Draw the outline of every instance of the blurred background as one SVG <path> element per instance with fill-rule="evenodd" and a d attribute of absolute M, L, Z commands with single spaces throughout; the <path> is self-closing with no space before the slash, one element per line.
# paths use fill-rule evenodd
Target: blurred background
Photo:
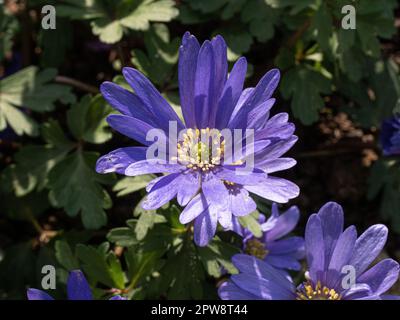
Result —
<path fill-rule="evenodd" d="M 303 216 L 295 234 L 302 235 L 308 216 L 328 201 L 336 201 L 344 207 L 346 224 L 355 224 L 360 233 L 373 223 L 386 223 L 390 231 L 385 255 L 400 260 L 400 152 L 392 152 L 385 141 L 393 132 L 390 126 L 393 116 L 400 111 L 400 7 L 396 0 L 112 0 L 2 0 L 0 7 L 0 299 L 25 299 L 27 287 L 40 288 L 43 265 L 54 265 L 57 271 L 57 289 L 51 295 L 65 298 L 65 284 L 68 271 L 79 268 L 84 271 L 97 297 L 105 297 L 117 292 L 133 299 L 217 299 L 216 286 L 233 267 L 230 262 L 231 255 L 238 251 L 238 240 L 233 234 L 221 233 L 207 248 L 197 248 L 192 243 L 182 244 L 187 235 L 185 227 L 178 223 L 179 207 L 173 203 L 155 212 L 145 214 L 138 204 L 145 194 L 144 187 L 152 178 L 148 176 L 131 178 L 113 175 L 97 175 L 93 168 L 99 155 L 134 142 L 109 129 L 104 118 L 113 111 L 98 93 L 99 84 L 107 80 L 126 86 L 120 70 L 125 66 L 135 67 L 145 74 L 179 112 L 177 73 L 178 50 L 183 32 L 189 31 L 202 41 L 221 33 L 227 42 L 230 66 L 241 56 L 246 56 L 250 66 L 245 86 L 254 86 L 265 72 L 277 66 L 282 72 L 282 80 L 275 95 L 277 102 L 272 112 L 289 112 L 300 140 L 289 153 L 299 163 L 283 175 L 300 185 L 301 194 L 288 205 L 298 205 Z M 258 210 L 268 215 L 270 204 L 258 200 Z M 384 120 L 390 129 L 381 130 Z M 393 293 L 400 294 L 400 284 Z"/>

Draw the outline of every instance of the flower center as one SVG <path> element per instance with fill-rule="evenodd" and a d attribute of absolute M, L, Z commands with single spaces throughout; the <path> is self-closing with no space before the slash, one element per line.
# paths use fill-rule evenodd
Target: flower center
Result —
<path fill-rule="evenodd" d="M 257 239 L 254 238 L 247 241 L 245 247 L 245 253 L 256 257 L 260 259 L 264 259 L 267 255 L 268 254 L 268 250 L 265 247 L 264 243 L 263 243 Z"/>
<path fill-rule="evenodd" d="M 318 281 L 316 286 L 315 287 L 309 282 L 305 282 L 302 287 L 301 289 L 298 289 L 297 294 L 297 300 L 341 300 L 341 296 L 334 289 L 330 289 L 326 286 L 322 286 L 320 281 Z"/>
<path fill-rule="evenodd" d="M 183 140 L 178 143 L 177 148 L 177 161 L 192 170 L 197 170 L 208 171 L 221 163 L 223 158 L 225 143 L 222 138 L 220 130 L 207 128 L 205 129 L 187 129 L 186 133 L 183 134 Z"/>

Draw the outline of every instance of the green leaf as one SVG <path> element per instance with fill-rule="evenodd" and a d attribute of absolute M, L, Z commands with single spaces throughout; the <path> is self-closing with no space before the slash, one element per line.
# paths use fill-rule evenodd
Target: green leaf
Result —
<path fill-rule="evenodd" d="M 58 261 L 63 267 L 69 271 L 76 270 L 74 269 L 79 269 L 79 263 L 72 250 L 69 244 L 64 240 L 57 240 L 55 243 L 55 254 Z"/>
<path fill-rule="evenodd" d="M 177 16 L 179 12 L 174 6 L 174 2 L 171 0 L 145 0 L 140 2 L 140 4 L 135 8 L 133 12 L 121 19 L 121 24 L 124 26 L 134 30 L 148 30 L 151 22 L 155 21 L 158 22 L 166 22 L 170 21 Z"/>
<path fill-rule="evenodd" d="M 78 244 L 76 247 L 76 253 L 78 258 L 82 263 L 82 267 L 86 274 L 92 279 L 96 282 L 99 282 L 111 288 L 124 289 L 124 279 L 121 267 L 119 263 L 116 259 L 112 252 L 108 253 L 103 250 L 108 248 L 108 246 L 106 247 L 99 246 L 97 249 L 91 246 L 86 246 L 82 244 Z"/>
<path fill-rule="evenodd" d="M 141 204 L 140 202 L 135 209 L 135 215 L 140 215 L 135 227 L 135 229 L 136 237 L 139 241 L 144 239 L 146 236 L 149 230 L 157 223 L 161 223 L 166 222 L 166 221 L 165 217 L 159 214 L 157 214 L 155 210 L 147 210 L 142 209 Z"/>
<path fill-rule="evenodd" d="M 171 40 L 167 26 L 163 24 L 154 24 L 150 30 L 145 33 L 144 40 L 147 53 L 144 53 L 142 50 L 136 49 L 132 51 L 132 58 L 131 60 L 134 65 L 150 79 L 153 79 L 156 84 L 162 87 L 173 78 L 173 71 L 178 60 L 178 49 L 180 44 L 180 40 L 178 37 Z"/>
<path fill-rule="evenodd" d="M 99 19 L 91 22 L 92 30 L 95 35 L 99 36 L 99 37 L 102 42 L 110 44 L 118 42 L 122 38 L 123 34 L 123 27 L 120 21 L 119 20 L 111 21 L 107 19 Z"/>
<path fill-rule="evenodd" d="M 57 15 L 61 17 L 65 17 L 73 19 L 91 19 L 101 17 L 104 15 L 104 11 L 100 1 L 96 0 L 87 0 L 83 1 L 79 0 L 63 0 L 59 2 L 61 3 L 57 3 L 56 8 Z"/>
<path fill-rule="evenodd" d="M 108 129 L 108 125 L 106 121 L 106 116 L 112 112 L 112 108 L 107 104 L 105 102 L 100 94 L 93 97 L 89 95 L 84 96 L 81 100 L 70 108 L 67 114 L 67 121 L 70 129 L 76 139 L 83 139 L 83 140 L 91 143 L 100 144 L 105 142 L 112 138 L 112 132 Z"/>
<path fill-rule="evenodd" d="M 217 33 L 222 35 L 227 43 L 228 47 L 228 60 L 233 61 L 239 58 L 243 54 L 249 51 L 250 47 L 253 42 L 253 39 L 250 33 L 246 31 L 244 27 L 239 25 L 233 27 L 229 27 L 216 31 Z"/>
<path fill-rule="evenodd" d="M 124 256 L 128 269 L 128 277 L 130 280 L 130 288 L 133 289 L 137 287 L 144 279 L 157 269 L 159 268 L 162 255 L 164 254 L 164 250 L 146 251 L 139 249 L 135 247 L 131 247 L 125 252 Z"/>
<path fill-rule="evenodd" d="M 0 35 L 1 33 L 0 41 L 0 63 L 5 57 L 5 55 L 11 52 L 13 44 L 13 39 L 15 35 L 19 30 L 19 26 L 17 18 L 13 15 L 8 14 L 5 10 L 0 10 Z"/>
<path fill-rule="evenodd" d="M 127 227 L 119 227 L 121 228 L 117 228 L 111 229 L 107 235 L 107 240 L 119 246 L 126 247 L 128 247 L 137 244 L 138 242 L 135 231 L 131 228 Z"/>
<path fill-rule="evenodd" d="M 320 94 L 327 94 L 331 92 L 331 85 L 329 80 L 321 74 L 315 71 L 305 67 L 299 66 L 287 72 L 284 76 L 281 85 L 281 91 L 283 96 L 287 99 L 292 98 L 291 106 L 293 113 L 296 118 L 300 119 L 303 124 L 310 125 L 319 119 L 319 110 L 324 106 L 324 102 Z"/>
<path fill-rule="evenodd" d="M 319 45 L 323 51 L 327 52 L 330 50 L 329 39 L 331 38 L 333 30 L 333 23 L 331 14 L 325 2 L 321 2 L 321 4 L 316 11 L 311 23 L 311 28 L 316 31 L 316 38 Z"/>
<path fill-rule="evenodd" d="M 125 177 L 120 180 L 114 185 L 113 190 L 115 192 L 117 192 L 117 196 L 120 197 L 137 191 L 142 189 L 146 187 L 148 183 L 154 179 L 156 177 L 153 175 L 140 175 L 142 176 L 129 177 Z"/>
<path fill-rule="evenodd" d="M 51 120 L 43 125 L 42 131 L 42 135 L 49 144 L 43 145 L 27 145 L 23 147 L 16 153 L 15 158 L 16 164 L 6 167 L 4 174 L 8 175 L 7 182 L 12 184 L 12 188 L 17 196 L 24 196 L 36 188 L 39 192 L 47 186 L 47 179 L 50 171 L 67 153 L 71 151 L 74 146 L 71 141 L 69 141 L 56 121 Z"/>
<path fill-rule="evenodd" d="M 71 48 L 73 40 L 73 32 L 72 34 L 73 27 L 69 19 L 58 17 L 56 24 L 56 29 L 41 29 L 40 32 L 38 42 L 42 49 L 41 60 L 41 67 L 58 67 L 64 63 L 66 57 L 67 51 Z"/>
<path fill-rule="evenodd" d="M 197 254 L 195 246 L 192 242 L 187 242 L 177 254 L 171 254 L 168 258 L 165 266 L 161 271 L 164 276 L 162 280 L 167 294 L 168 299 L 201 299 L 203 296 L 203 291 L 204 271 L 202 263 Z"/>
<path fill-rule="evenodd" d="M 237 273 L 238 271 L 231 261 L 232 256 L 240 252 L 239 248 L 222 241 L 216 236 L 210 243 L 207 247 L 198 247 L 197 249 L 200 257 L 208 274 L 212 276 L 217 278 L 221 276 L 222 267 L 226 270 L 231 274 Z"/>
<path fill-rule="evenodd" d="M 241 20 L 244 22 L 249 24 L 249 30 L 252 35 L 256 37 L 259 42 L 264 42 L 272 38 L 274 34 L 274 24 L 278 21 L 279 17 L 278 11 L 269 6 L 265 1 L 262 0 L 248 1 L 241 12 Z"/>
<path fill-rule="evenodd" d="M 75 216 L 81 211 L 83 225 L 89 229 L 96 229 L 106 224 L 107 218 L 104 210 L 110 206 L 111 201 L 106 191 L 101 187 L 100 183 L 102 180 L 100 176 L 94 172 L 95 163 L 99 154 L 88 152 L 84 152 L 78 151 L 68 156 L 60 162 L 50 171 L 49 178 L 50 198 L 56 206 L 64 208 L 68 215 Z"/>
<path fill-rule="evenodd" d="M 38 112 L 51 111 L 55 106 L 54 104 L 58 99 L 64 103 L 70 103 L 74 101 L 75 96 L 71 94 L 71 89 L 63 85 L 53 84 L 47 83 L 55 78 L 56 70 L 48 69 L 38 73 L 38 69 L 33 66 L 24 69 L 10 76 L 0 80 L 0 130 L 4 130 L 7 122 L 18 135 L 26 134 L 34 136 L 38 134 L 37 125 L 20 107 L 24 107 Z"/>
<path fill-rule="evenodd" d="M 245 228 L 246 228 L 256 237 L 260 237 L 262 236 L 262 232 L 260 223 L 258 222 L 258 218 L 254 215 L 253 214 L 249 214 L 249 215 L 241 217 L 239 217 L 239 221 L 241 225 Z"/>

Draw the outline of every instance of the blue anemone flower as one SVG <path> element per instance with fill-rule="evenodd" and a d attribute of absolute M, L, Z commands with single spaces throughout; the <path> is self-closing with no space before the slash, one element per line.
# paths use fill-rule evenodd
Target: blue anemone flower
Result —
<path fill-rule="evenodd" d="M 260 213 L 259 220 L 263 235 L 259 238 L 255 237 L 251 231 L 241 226 L 237 219 L 234 219 L 234 225 L 233 230 L 243 237 L 243 249 L 245 253 L 252 255 L 264 261 L 277 268 L 291 270 L 301 270 L 301 265 L 299 261 L 305 257 L 304 242 L 304 238 L 295 236 L 286 237 L 297 225 L 300 216 L 299 209 L 295 206 L 291 207 L 280 216 L 277 204 L 273 202 L 271 216 L 265 221 L 266 217 Z"/>
<path fill-rule="evenodd" d="M 103 97 L 122 114 L 111 115 L 106 119 L 113 129 L 145 145 L 141 147 L 129 147 L 117 149 L 98 159 L 96 169 L 100 173 L 115 172 L 129 176 L 156 173 L 166 174 L 150 182 L 146 189 L 148 194 L 141 206 L 146 210 L 157 209 L 176 197 L 179 204 L 184 207 L 179 220 L 183 224 L 194 222 L 194 239 L 197 245 L 204 246 L 214 237 L 219 222 L 224 228 L 232 228 L 232 216 L 245 216 L 257 209 L 250 193 L 278 203 L 285 203 L 299 194 L 299 187 L 288 180 L 269 175 L 292 167 L 297 163 L 294 159 L 280 157 L 293 146 L 297 139 L 294 134 L 295 126 L 288 121 L 288 113 L 278 113 L 270 118 L 270 110 L 276 100 L 271 97 L 278 84 L 280 77 L 279 71 L 274 69 L 266 73 L 254 88 L 243 89 L 247 66 L 246 59 L 242 57 L 234 65 L 228 77 L 227 46 L 221 35 L 206 41 L 201 46 L 196 38 L 189 33 L 185 33 L 179 52 L 179 86 L 183 123 L 170 105 L 143 74 L 132 68 L 123 68 L 123 74 L 134 93 L 110 82 L 105 82 L 100 86 Z M 170 154 L 170 149 L 162 151 L 168 161 L 163 163 L 157 159 L 149 157 L 148 152 L 155 142 L 145 139 L 153 128 L 164 134 L 159 138 L 173 144 L 173 138 L 169 133 L 172 122 L 179 132 L 184 132 L 183 136 L 177 138 L 177 152 Z M 235 130 L 253 130 L 253 140 L 242 147 L 243 138 L 230 146 L 225 135 L 227 129 L 234 136 Z M 254 159 L 252 167 L 244 173 L 238 174 L 236 170 L 244 168 L 250 158 Z M 236 148 L 244 151 L 231 157 L 226 155 Z M 215 147 L 215 154 L 210 148 L 208 142 Z M 200 137 L 207 139 L 207 145 Z"/>
<path fill-rule="evenodd" d="M 74 270 L 70 272 L 67 282 L 67 292 L 68 300 L 93 300 L 92 292 L 88 283 L 82 271 L 78 270 Z M 27 290 L 27 294 L 28 300 L 53 300 L 55 299 L 44 291 L 37 289 L 31 288 Z M 111 297 L 110 300 L 126 300 L 118 295 Z"/>
<path fill-rule="evenodd" d="M 261 260 L 252 256 L 240 254 L 233 257 L 233 263 L 239 269 L 240 273 L 236 275 L 232 275 L 230 280 L 222 285 L 219 289 L 219 296 L 223 299 L 231 300 L 236 299 L 297 300 L 352 300 L 367 299 L 371 300 L 390 299 L 400 299 L 400 296 L 390 296 L 385 293 L 397 282 L 399 275 L 399 264 L 391 259 L 384 259 L 368 269 L 369 265 L 376 259 L 386 242 L 388 230 L 384 225 L 373 225 L 357 238 L 355 226 L 350 226 L 343 231 L 343 212 L 341 206 L 331 202 L 323 206 L 317 214 L 311 215 L 307 223 L 305 235 L 305 244 L 308 269 L 305 282 L 296 287 L 284 271 L 275 268 Z"/>
<path fill-rule="evenodd" d="M 400 155 L 400 113 L 389 119 L 385 120 L 382 124 L 381 131 L 381 142 L 383 150 L 384 155 L 388 156 L 395 155 Z"/>

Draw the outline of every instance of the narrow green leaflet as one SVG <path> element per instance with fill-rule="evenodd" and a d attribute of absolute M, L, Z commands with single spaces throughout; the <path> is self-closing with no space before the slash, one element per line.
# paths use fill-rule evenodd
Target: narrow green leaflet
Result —
<path fill-rule="evenodd" d="M 136 224 L 136 220 L 130 219 L 132 220 L 127 220 L 126 224 L 127 223 L 129 227 L 121 227 L 112 229 L 108 232 L 107 236 L 107 240 L 119 246 L 127 247 L 135 245 L 139 242 L 136 237 L 136 233 L 134 229 L 134 227 Z"/>
<path fill-rule="evenodd" d="M 132 177 L 125 177 L 120 180 L 114 185 L 113 190 L 115 192 L 116 192 L 118 197 L 124 196 L 142 189 L 146 187 L 149 182 L 155 178 L 157 177 L 154 175 L 148 174 L 150 175 L 144 175 Z"/>
<path fill-rule="evenodd" d="M 141 201 L 136 207 L 134 211 L 134 215 L 139 217 L 135 226 L 135 230 L 136 236 L 138 240 L 143 240 L 147 234 L 150 229 L 157 223 L 161 223 L 166 222 L 166 218 L 162 215 L 158 214 L 155 210 L 144 210 L 141 206 Z"/>
<path fill-rule="evenodd" d="M 69 216 L 76 216 L 80 211 L 84 226 L 89 229 L 96 229 L 105 225 L 107 221 L 105 210 L 111 206 L 111 200 L 108 194 L 102 187 L 100 183 L 104 180 L 99 174 L 95 173 L 94 169 L 96 161 L 99 155 L 92 152 L 86 152 L 78 150 L 61 161 L 50 171 L 49 178 L 50 198 L 57 207 L 63 207 Z"/>
<path fill-rule="evenodd" d="M 239 221 L 241 225 L 251 231 L 255 237 L 260 237 L 262 236 L 262 232 L 260 223 L 258 221 L 258 212 L 254 213 L 241 217 L 239 217 Z"/>

